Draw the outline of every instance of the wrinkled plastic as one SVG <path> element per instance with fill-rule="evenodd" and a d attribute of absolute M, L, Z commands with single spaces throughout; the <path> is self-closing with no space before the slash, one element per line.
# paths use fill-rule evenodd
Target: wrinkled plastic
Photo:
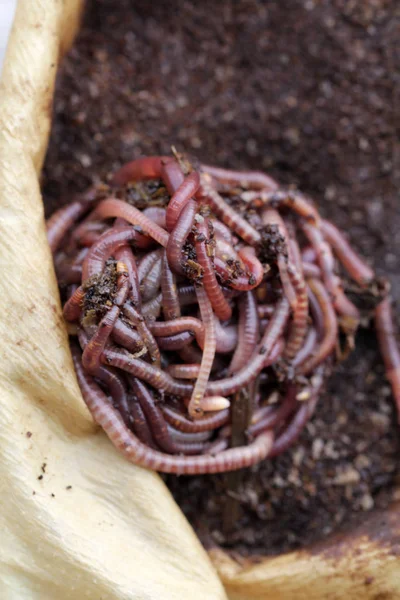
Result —
<path fill-rule="evenodd" d="M 54 80 L 60 56 L 70 43 L 79 20 L 80 2 L 24 0 L 19 3 L 2 76 L 0 99 L 0 426 L 0 594 L 1 600 L 128 599 L 224 599 L 225 594 L 208 557 L 158 475 L 134 466 L 123 459 L 94 424 L 82 400 L 72 366 L 45 229 L 38 177 L 47 143 L 51 117 Z"/>

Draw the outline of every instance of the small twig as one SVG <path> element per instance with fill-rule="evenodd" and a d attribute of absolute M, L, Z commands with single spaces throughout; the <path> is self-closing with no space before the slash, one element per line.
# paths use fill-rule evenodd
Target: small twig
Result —
<path fill-rule="evenodd" d="M 231 404 L 231 425 L 232 429 L 231 436 L 231 447 L 244 446 L 247 442 L 246 430 L 250 422 L 253 406 L 253 399 L 247 388 L 236 393 L 233 398 Z M 225 536 L 233 531 L 240 515 L 240 495 L 239 490 L 243 474 L 243 469 L 226 474 L 226 500 L 223 513 L 222 529 Z"/>

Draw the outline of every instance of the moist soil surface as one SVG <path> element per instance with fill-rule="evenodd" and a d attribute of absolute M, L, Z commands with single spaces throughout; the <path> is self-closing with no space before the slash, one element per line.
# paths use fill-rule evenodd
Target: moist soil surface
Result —
<path fill-rule="evenodd" d="M 400 216 L 398 194 L 400 179 L 399 121 L 395 112 L 400 99 L 399 58 L 400 8 L 396 0 L 267 1 L 235 0 L 172 3 L 165 1 L 98 0 L 89 4 L 80 36 L 61 69 L 54 106 L 54 124 L 42 180 L 47 214 L 93 182 L 102 179 L 123 163 L 141 155 L 169 153 L 171 146 L 196 155 L 205 162 L 238 169 L 263 169 L 285 184 L 294 184 L 315 199 L 323 215 L 345 230 L 355 247 L 368 258 L 379 274 L 391 278 L 394 298 L 400 298 Z M 226 499 L 226 476 L 165 478 L 173 494 L 206 545 L 218 544 L 242 554 L 275 554 L 312 543 L 340 527 L 350 527 L 353 520 L 396 497 L 395 485 L 399 482 L 397 459 L 400 447 L 390 389 L 386 381 L 372 328 L 363 330 L 357 340 L 357 349 L 336 372 L 324 393 L 314 417 L 293 449 L 242 474 L 238 492 L 240 511 L 233 531 L 223 531 L 223 512 Z"/>

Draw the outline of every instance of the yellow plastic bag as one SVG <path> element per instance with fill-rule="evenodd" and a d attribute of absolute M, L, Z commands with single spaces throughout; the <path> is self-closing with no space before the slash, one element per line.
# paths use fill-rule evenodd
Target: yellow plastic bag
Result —
<path fill-rule="evenodd" d="M 74 374 L 61 315 L 51 257 L 46 241 L 38 176 L 47 143 L 51 116 L 53 86 L 60 54 L 72 39 L 79 15 L 79 3 L 55 0 L 22 0 L 18 6 L 3 73 L 0 97 L 0 252 L 1 270 L 0 293 L 0 405 L 0 596 L 1 600 L 125 599 L 224 599 L 225 594 L 206 554 L 158 475 L 130 464 L 118 455 L 103 433 L 95 427 L 81 397 Z"/>

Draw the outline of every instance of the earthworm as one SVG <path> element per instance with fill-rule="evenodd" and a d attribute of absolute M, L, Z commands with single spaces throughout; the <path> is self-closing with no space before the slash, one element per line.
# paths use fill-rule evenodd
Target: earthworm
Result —
<path fill-rule="evenodd" d="M 49 222 L 49 236 L 70 336 L 78 336 L 83 352 L 71 345 L 80 388 L 87 405 L 118 450 L 136 464 L 166 472 L 191 474 L 221 472 L 251 465 L 269 455 L 279 454 L 295 442 L 314 410 L 329 366 L 340 361 L 352 347 L 361 312 L 346 294 L 342 276 L 335 271 L 336 259 L 357 285 L 351 288 L 352 298 L 362 286 L 382 303 L 375 310 L 376 327 L 387 374 L 400 415 L 400 352 L 396 343 L 387 284 L 381 286 L 370 267 L 353 250 L 342 233 L 332 224 L 321 219 L 314 205 L 299 192 L 280 188 L 268 176 L 255 172 L 237 172 L 209 167 L 198 170 L 185 157 L 175 154 L 175 158 L 162 156 L 138 159 L 124 166 L 114 177 L 112 195 L 109 186 L 91 188 Z M 233 448 L 238 393 L 243 390 L 254 417 L 243 416 L 243 432 L 237 448 Z M 154 183 L 139 186 L 141 195 L 150 203 L 142 212 L 124 200 L 135 182 L 151 179 Z M 153 206 L 153 187 L 160 190 L 161 206 Z M 345 351 L 341 351 L 339 329 L 346 334 Z"/>
<path fill-rule="evenodd" d="M 162 255 L 162 250 L 158 249 L 147 253 L 144 257 L 143 256 L 138 264 L 138 274 L 139 282 L 142 283 L 145 278 L 149 273 L 153 267 L 155 263 L 161 259 Z"/>
<path fill-rule="evenodd" d="M 302 229 L 316 253 L 316 257 L 319 265 L 324 283 L 329 293 L 334 297 L 337 287 L 334 272 L 334 258 L 330 247 L 324 239 L 323 235 L 320 229 L 308 223 L 304 222 L 302 224 Z"/>
<path fill-rule="evenodd" d="M 162 298 L 162 294 L 160 293 L 153 299 L 142 305 L 142 314 L 145 318 L 150 319 L 157 319 L 160 314 L 161 310 Z"/>
<path fill-rule="evenodd" d="M 288 209 L 298 217 L 300 217 L 299 221 L 308 223 L 320 227 L 321 219 L 318 212 L 306 198 L 297 191 L 291 190 L 282 190 L 266 191 L 267 190 L 254 191 L 246 191 L 241 194 L 241 199 L 251 208 L 259 209 L 265 207 L 269 207 L 279 209 L 283 207 Z"/>
<path fill-rule="evenodd" d="M 245 247 L 240 249 L 238 253 L 239 257 L 247 268 L 249 274 L 248 283 L 248 289 L 253 289 L 259 285 L 263 279 L 264 273 L 262 265 L 256 256 L 254 248 L 249 247 Z M 239 289 L 238 287 L 233 289 Z"/>
<path fill-rule="evenodd" d="M 263 272 L 262 265 L 256 257 L 251 255 L 249 251 L 242 249 L 240 255 L 237 253 L 237 259 L 232 266 L 217 253 L 214 258 L 214 267 L 216 272 L 225 283 L 231 287 L 231 297 L 235 297 L 232 292 L 247 291 L 254 289 L 259 285 L 263 276 Z M 221 288 L 225 297 L 227 297 L 225 291 Z M 247 265 L 251 270 L 245 269 Z M 244 263 L 246 260 L 246 265 Z M 217 251 L 218 253 L 218 244 Z"/>
<path fill-rule="evenodd" d="M 100 202 L 92 213 L 94 217 L 98 217 L 103 219 L 112 218 L 123 218 L 134 226 L 138 226 L 147 234 L 161 245 L 166 247 L 169 239 L 169 234 L 149 218 L 145 216 L 142 212 L 135 207 L 115 198 L 109 198 Z"/>
<path fill-rule="evenodd" d="M 172 231 L 178 219 L 180 214 L 187 203 L 194 195 L 196 193 L 200 183 L 200 179 L 197 172 L 192 172 L 182 183 L 170 199 L 166 213 L 166 227 L 167 231 Z"/>
<path fill-rule="evenodd" d="M 258 352 L 259 353 L 252 357 L 249 363 L 234 375 L 229 377 L 209 382 L 207 389 L 207 393 L 214 395 L 228 396 L 238 391 L 246 386 L 253 381 L 262 370 L 277 360 L 281 356 L 283 348 L 283 342 L 278 341 L 268 350 L 264 351 L 267 347 L 267 345 L 261 347 L 262 353 Z"/>
<path fill-rule="evenodd" d="M 197 297 L 195 291 L 194 285 L 182 285 L 178 287 L 178 293 L 180 305 L 182 308 L 197 303 Z"/>
<path fill-rule="evenodd" d="M 301 366 L 301 373 L 308 374 L 325 360 L 334 349 L 336 344 L 338 332 L 337 319 L 328 293 L 326 289 L 320 281 L 316 279 L 310 279 L 308 285 L 318 301 L 322 313 L 324 325 L 324 337 L 314 352 Z"/>
<path fill-rule="evenodd" d="M 189 384 L 182 383 L 174 379 L 167 373 L 159 368 L 149 364 L 141 360 L 133 358 L 131 356 L 111 348 L 106 348 L 101 356 L 104 363 L 118 368 L 148 383 L 153 387 L 162 391 L 179 396 L 188 396 L 192 392 L 193 386 Z"/>
<path fill-rule="evenodd" d="M 387 297 L 383 301 L 379 303 L 375 310 L 375 320 L 378 340 L 386 371 L 386 376 L 391 385 L 393 394 L 396 404 L 399 424 L 400 422 L 400 350 L 395 335 L 395 329 L 393 319 L 391 303 L 391 298 Z"/>
<path fill-rule="evenodd" d="M 320 391 L 322 386 L 322 378 L 320 378 L 320 382 L 313 387 L 311 398 L 305 402 L 300 403 L 300 406 L 287 427 L 274 441 L 272 450 L 270 456 L 277 456 L 289 448 L 297 440 L 314 411 L 319 398 Z"/>
<path fill-rule="evenodd" d="M 128 292 L 128 272 L 125 264 L 118 262 L 116 267 L 117 277 L 117 291 L 113 306 L 103 317 L 100 322 L 96 332 L 86 345 L 82 355 L 82 364 L 87 371 L 92 374 L 97 370 L 100 365 L 100 358 L 114 327 L 120 313 L 120 308 L 125 302 Z"/>
<path fill-rule="evenodd" d="M 79 286 L 67 301 L 63 308 L 63 315 L 66 320 L 72 322 L 78 320 L 80 316 L 82 311 L 82 307 L 85 296 L 85 292 L 82 286 Z"/>
<path fill-rule="evenodd" d="M 219 182 L 226 185 L 236 185 L 240 187 L 259 190 L 274 190 L 278 188 L 278 184 L 270 176 L 258 171 L 236 171 L 228 169 L 220 168 L 208 165 L 202 164 L 201 169 Z"/>
<path fill-rule="evenodd" d="M 109 389 L 113 400 L 113 404 L 117 407 L 128 427 L 131 427 L 131 416 L 127 398 L 127 394 L 126 385 L 123 379 L 117 370 L 101 365 L 93 371 L 92 375 L 104 383 Z"/>
<path fill-rule="evenodd" d="M 213 211 L 222 222 L 226 225 L 240 237 L 250 245 L 256 245 L 260 240 L 260 234 L 231 207 L 225 201 L 216 190 L 212 187 L 210 177 L 205 174 L 201 174 L 201 185 L 195 197 L 199 200 L 208 203 Z"/>
<path fill-rule="evenodd" d="M 123 308 L 124 316 L 136 327 L 139 334 L 148 350 L 151 359 L 155 366 L 159 366 L 161 361 L 159 348 L 157 343 L 142 315 L 140 315 L 134 307 L 126 303 Z"/>
<path fill-rule="evenodd" d="M 308 331 L 307 335 L 302 346 L 295 356 L 292 361 L 292 365 L 296 367 L 302 364 L 307 357 L 313 352 L 316 346 L 317 340 L 317 332 L 315 328 L 311 327 Z"/>
<path fill-rule="evenodd" d="M 170 157 L 156 156 L 151 157 L 145 157 L 137 159 L 126 164 L 113 174 L 112 181 L 113 185 L 122 186 L 129 182 L 136 181 L 158 179 L 161 177 L 161 171 L 163 162 L 171 160 Z"/>
<path fill-rule="evenodd" d="M 194 200 L 190 200 L 183 209 L 179 217 L 175 226 L 170 235 L 168 244 L 166 250 L 170 268 L 177 274 L 183 274 L 184 270 L 182 265 L 183 257 L 183 246 L 188 236 L 192 229 L 196 212 L 198 207 L 196 202 Z"/>
<path fill-rule="evenodd" d="M 156 206 L 151 206 L 144 209 L 143 213 L 146 217 L 154 222 L 163 229 L 166 229 L 166 212 L 165 208 L 160 207 Z"/>
<path fill-rule="evenodd" d="M 239 327 L 238 342 L 228 369 L 228 374 L 232 374 L 242 368 L 249 360 L 258 341 L 259 333 L 259 319 L 257 311 L 257 303 L 253 292 L 247 291 L 239 300 Z"/>
<path fill-rule="evenodd" d="M 155 322 L 149 323 L 149 328 L 156 337 L 162 337 L 169 336 L 184 332 L 193 332 L 200 347 L 203 348 L 204 346 L 205 330 L 203 322 L 196 318 L 187 316 L 189 317 L 185 317 L 177 318 L 173 320 L 165 322 Z"/>
<path fill-rule="evenodd" d="M 185 176 L 177 160 L 171 157 L 170 158 L 163 160 L 162 163 L 160 175 L 170 195 L 173 196 L 184 182 L 185 180 Z"/>
<path fill-rule="evenodd" d="M 122 375 L 115 369 L 99 364 L 94 368 L 92 368 L 91 373 L 94 377 L 104 383 L 108 388 L 112 398 L 114 406 L 119 410 L 124 420 L 129 428 L 131 424 L 131 416 L 127 398 L 127 388 L 126 383 Z M 80 328 L 78 332 L 78 338 L 83 353 L 88 344 L 89 339 L 85 331 Z"/>
<path fill-rule="evenodd" d="M 153 396 L 149 389 L 139 379 L 131 377 L 130 382 L 131 388 L 143 411 L 147 420 L 152 434 L 158 446 L 164 451 L 170 453 L 180 452 L 181 448 L 172 440 L 165 420 L 162 412 L 156 404 Z"/>
<path fill-rule="evenodd" d="M 139 282 L 138 271 L 134 255 L 130 246 L 119 246 L 114 252 L 115 261 L 120 261 L 126 265 L 128 272 L 130 287 L 128 294 L 128 297 L 136 307 L 140 309 L 142 301 L 139 286 Z"/>
<path fill-rule="evenodd" d="M 295 356 L 302 346 L 306 335 L 308 323 L 308 298 L 306 285 L 302 274 L 289 265 L 288 273 L 291 283 L 296 294 L 296 304 L 294 309 L 292 322 L 289 328 L 289 332 L 284 352 L 284 358 L 291 361 Z"/>
<path fill-rule="evenodd" d="M 166 405 L 162 405 L 161 408 L 168 423 L 180 431 L 188 433 L 194 433 L 198 432 L 211 431 L 224 425 L 229 421 L 230 417 L 229 411 L 228 409 L 220 411 L 216 413 L 204 415 L 204 416 L 193 421 L 189 419 L 184 415 L 174 410 L 173 408 Z"/>
<path fill-rule="evenodd" d="M 71 236 L 71 242 L 75 242 L 77 246 L 78 245 L 82 246 L 89 247 L 95 243 L 100 235 L 108 228 L 106 223 L 102 222 L 89 220 L 85 220 L 74 230 Z"/>
<path fill-rule="evenodd" d="M 118 247 L 126 245 L 126 243 L 137 239 L 137 232 L 131 227 L 124 227 L 122 228 L 113 228 L 102 234 L 97 242 L 91 247 L 84 260 L 82 270 L 82 281 L 84 282 L 94 275 L 101 274 L 104 269 L 106 261 Z"/>
<path fill-rule="evenodd" d="M 213 432 L 208 431 L 193 433 L 186 433 L 174 428 L 172 425 L 168 424 L 167 425 L 168 430 L 171 436 L 175 441 L 187 443 L 190 442 L 204 442 L 209 440 Z"/>
<path fill-rule="evenodd" d="M 166 321 L 179 318 L 181 314 L 180 302 L 177 288 L 176 279 L 170 268 L 166 252 L 164 251 L 162 256 L 161 269 L 161 280 L 162 302 L 162 308 L 164 317 Z"/>
<path fill-rule="evenodd" d="M 303 265 L 303 270 L 304 276 L 306 279 L 311 278 L 321 278 L 321 272 L 320 268 L 316 265 L 310 262 L 304 262 Z"/>
<path fill-rule="evenodd" d="M 103 429 L 116 448 L 120 452 L 130 461 L 140 466 L 166 473 L 185 474 L 192 474 L 215 473 L 229 471 L 250 466 L 267 457 L 273 444 L 273 435 L 268 432 L 257 437 L 254 442 L 245 447 L 234 448 L 223 451 L 215 455 L 206 455 L 193 457 L 168 455 L 160 452 L 141 442 L 125 425 L 119 413 L 113 408 L 102 391 L 89 375 L 85 373 L 81 365 L 80 358 L 73 350 L 73 356 L 75 369 L 84 400 L 94 419 Z"/>
<path fill-rule="evenodd" d="M 202 416 L 201 403 L 206 390 L 216 350 L 216 341 L 214 315 L 211 303 L 206 292 L 203 288 L 196 288 L 196 292 L 198 300 L 201 317 L 205 331 L 205 336 L 203 352 L 199 373 L 194 387 L 188 407 L 188 412 L 190 416 L 194 418 Z"/>
<path fill-rule="evenodd" d="M 276 209 L 268 208 L 263 210 L 262 215 L 262 219 L 263 225 L 267 227 L 269 231 L 279 234 L 283 248 L 279 253 L 276 260 L 284 292 L 292 307 L 294 307 L 296 302 L 296 295 L 293 289 L 292 283 L 288 273 L 288 259 L 293 264 L 293 258 L 291 248 L 289 242 L 289 234 L 286 225 Z"/>
<path fill-rule="evenodd" d="M 158 447 L 154 440 L 144 412 L 140 404 L 132 398 L 130 400 L 130 410 L 133 418 L 132 429 L 135 434 L 139 440 L 149 448 L 158 449 Z"/>
<path fill-rule="evenodd" d="M 215 315 L 214 322 L 215 320 L 216 344 L 216 352 L 222 354 L 228 354 L 232 353 L 235 349 L 237 345 L 238 337 L 238 330 L 237 325 L 232 325 L 222 326 L 220 321 Z"/>
<path fill-rule="evenodd" d="M 334 252 L 343 266 L 352 278 L 361 286 L 366 286 L 373 281 L 375 275 L 372 269 L 367 264 L 354 250 L 344 236 L 333 224 L 326 220 L 322 220 L 321 225 L 321 230 L 326 240 L 331 246 Z"/>
<path fill-rule="evenodd" d="M 165 350 L 174 351 L 181 350 L 193 341 L 193 336 L 192 332 L 186 331 L 182 331 L 184 332 L 177 333 L 173 335 L 157 338 L 157 342 L 160 349 Z"/>
<path fill-rule="evenodd" d="M 130 327 L 123 321 L 121 319 L 117 319 L 114 325 L 112 332 L 112 336 L 115 342 L 129 351 L 133 353 L 137 352 L 143 348 L 145 344 L 143 340 L 137 330 Z"/>
<path fill-rule="evenodd" d="M 257 421 L 256 423 L 250 425 L 248 429 L 248 434 L 252 437 L 256 436 L 263 432 L 273 428 L 281 422 L 286 420 L 295 408 L 296 400 L 296 386 L 290 385 L 284 397 L 278 406 L 273 408 L 273 410 L 266 412 L 265 416 Z M 264 407 L 268 409 L 273 407 Z"/>
<path fill-rule="evenodd" d="M 172 377 L 180 379 L 196 379 L 198 376 L 200 368 L 200 363 L 195 363 L 193 364 L 172 364 L 167 366 L 167 371 Z"/>
<path fill-rule="evenodd" d="M 211 224 L 214 232 L 215 237 L 220 239 L 231 245 L 233 240 L 232 238 L 232 234 L 229 228 L 221 222 L 215 219 L 210 219 Z"/>
<path fill-rule="evenodd" d="M 231 308 L 224 295 L 217 281 L 215 272 L 208 251 L 206 244 L 209 242 L 209 230 L 205 221 L 197 225 L 197 230 L 195 247 L 196 247 L 197 260 L 202 268 L 203 273 L 202 282 L 205 291 L 211 304 L 213 310 L 215 314 L 219 319 L 224 320 L 230 319 L 232 312 Z"/>
<path fill-rule="evenodd" d="M 149 271 L 145 276 L 141 282 L 140 287 L 141 297 L 144 303 L 148 301 L 155 297 L 158 293 L 160 288 L 162 268 L 162 260 L 161 255 L 155 262 Z"/>
<path fill-rule="evenodd" d="M 64 237 L 75 222 L 88 210 L 89 206 L 79 201 L 75 201 L 67 205 L 56 212 L 48 220 L 46 225 L 47 233 L 47 239 L 51 250 L 54 254 L 58 249 Z"/>
<path fill-rule="evenodd" d="M 316 331 L 318 341 L 321 341 L 324 336 L 324 315 L 320 304 L 316 296 L 310 288 L 307 281 L 307 289 L 310 311 L 313 322 L 314 327 Z"/>

